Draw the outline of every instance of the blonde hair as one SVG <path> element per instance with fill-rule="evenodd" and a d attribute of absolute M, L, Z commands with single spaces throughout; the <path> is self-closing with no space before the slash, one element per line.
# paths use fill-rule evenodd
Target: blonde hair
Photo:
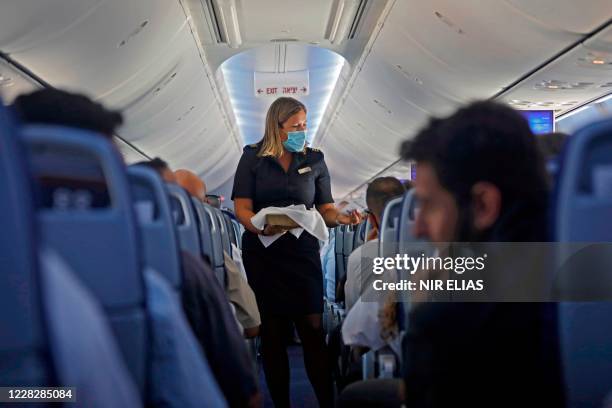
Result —
<path fill-rule="evenodd" d="M 261 147 L 257 156 L 264 157 L 269 156 L 277 158 L 281 157 L 284 151 L 280 131 L 282 124 L 295 114 L 301 111 L 307 112 L 305 105 L 294 98 L 288 97 L 280 97 L 273 102 L 269 108 L 266 117 L 265 129 Z"/>

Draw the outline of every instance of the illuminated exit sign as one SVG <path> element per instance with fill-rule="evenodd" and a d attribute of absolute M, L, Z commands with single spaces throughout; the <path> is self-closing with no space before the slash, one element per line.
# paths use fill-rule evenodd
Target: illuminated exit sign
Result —
<path fill-rule="evenodd" d="M 254 91 L 256 97 L 265 97 L 296 96 L 296 97 L 309 95 L 309 70 L 303 70 L 284 73 L 276 73 L 254 72 Z"/>

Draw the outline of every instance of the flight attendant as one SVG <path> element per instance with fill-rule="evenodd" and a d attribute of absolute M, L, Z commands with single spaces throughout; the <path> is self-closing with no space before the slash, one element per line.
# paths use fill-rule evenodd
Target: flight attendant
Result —
<path fill-rule="evenodd" d="M 329 227 L 359 223 L 359 213 L 342 214 L 334 207 L 330 185 L 330 176 L 321 151 L 306 147 L 307 111 L 305 106 L 295 98 L 281 97 L 273 102 L 267 113 L 263 139 L 258 143 L 246 146 L 237 167 L 232 194 L 236 216 L 246 229 L 243 238 L 243 259 L 249 282 L 254 289 L 262 318 L 261 335 L 261 347 L 265 376 L 270 393 L 276 407 L 289 407 L 289 364 L 286 339 L 290 324 L 294 323 L 303 345 L 305 368 L 321 407 L 333 406 L 333 386 L 322 327 L 323 293 L 322 271 L 318 239 L 305 231 L 298 238 L 287 232 L 266 248 L 257 235 L 271 235 L 284 231 L 281 227 L 268 225 L 262 230 L 255 228 L 250 219 L 261 209 L 272 206 L 280 207 L 303 203 L 308 208 L 316 207 Z"/>

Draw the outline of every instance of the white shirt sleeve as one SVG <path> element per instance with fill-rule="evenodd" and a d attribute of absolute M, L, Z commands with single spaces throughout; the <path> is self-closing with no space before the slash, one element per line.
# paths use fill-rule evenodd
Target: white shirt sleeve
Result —
<path fill-rule="evenodd" d="M 342 334 L 343 340 L 346 345 L 361 346 L 368 347 L 375 351 L 383 347 L 387 344 L 381 337 L 381 329 L 378 316 L 379 306 L 379 302 L 366 302 L 359 300 L 353 307 L 346 316 L 342 326 Z"/>
<path fill-rule="evenodd" d="M 345 304 L 347 312 L 358 300 L 364 291 L 369 290 L 375 276 L 373 273 L 373 258 L 378 254 L 378 240 L 371 240 L 354 250 L 348 258 L 346 271 L 347 277 L 345 284 Z"/>
<path fill-rule="evenodd" d="M 360 297 L 361 289 L 360 291 L 361 281 L 361 246 L 351 253 L 348 259 L 346 270 L 347 277 L 344 288 L 345 294 L 345 307 L 347 311 L 350 310 Z"/>

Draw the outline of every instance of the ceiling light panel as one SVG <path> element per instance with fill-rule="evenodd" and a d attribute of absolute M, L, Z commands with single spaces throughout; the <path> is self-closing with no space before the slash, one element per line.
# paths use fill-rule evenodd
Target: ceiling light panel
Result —
<path fill-rule="evenodd" d="M 275 0 L 258 0 L 256 1 L 244 1 L 236 2 L 239 6 L 238 13 L 242 35 L 245 43 L 266 43 L 274 39 L 296 39 L 303 42 L 320 41 L 324 39 L 328 20 L 324 17 L 330 15 L 333 2 L 329 0 L 310 0 L 306 1 L 290 0 L 279 1 Z"/>
<path fill-rule="evenodd" d="M 551 107 L 559 116 L 586 102 L 596 99 L 608 93 L 612 85 L 611 78 L 611 72 L 608 62 L 612 60 L 612 27 L 608 27 L 535 74 L 515 89 L 504 95 L 502 99 L 512 105 L 522 108 L 533 109 L 537 108 L 537 102 L 546 101 L 552 101 L 555 103 Z M 520 100 L 530 102 L 519 106 L 511 101 Z M 593 63 L 593 61 L 603 61 L 604 64 Z"/>
<path fill-rule="evenodd" d="M 13 101 L 15 97 L 22 93 L 29 92 L 39 87 L 39 85 L 23 75 L 3 60 L 0 59 L 0 98 L 5 104 L 9 104 Z"/>

